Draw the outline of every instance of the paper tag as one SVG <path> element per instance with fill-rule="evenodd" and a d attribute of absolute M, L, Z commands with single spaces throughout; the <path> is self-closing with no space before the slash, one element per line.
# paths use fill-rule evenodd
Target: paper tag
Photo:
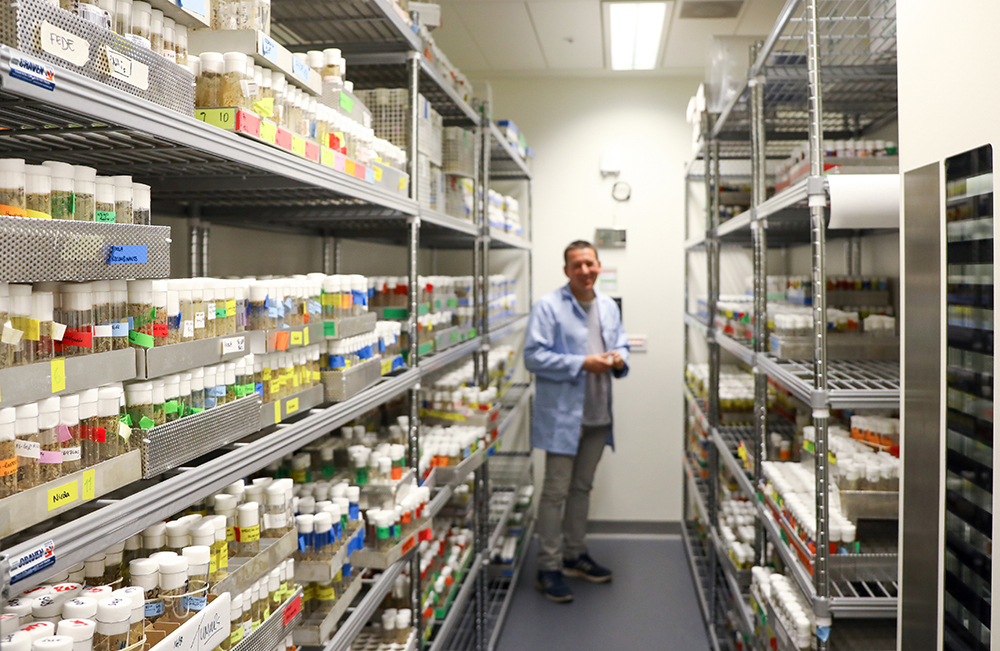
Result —
<path fill-rule="evenodd" d="M 15 439 L 15 446 L 16 456 L 31 459 L 39 459 L 40 455 L 40 443 L 36 441 L 35 442 L 19 439 Z"/>
<path fill-rule="evenodd" d="M 106 45 L 105 47 L 110 71 L 112 76 L 124 82 L 143 90 L 148 90 L 149 86 L 148 81 L 149 68 L 145 64 L 134 60 L 118 52 L 114 51 L 111 47 Z"/>
<path fill-rule="evenodd" d="M 290 345 L 297 346 L 303 345 L 303 338 L 302 331 L 296 331 L 290 333 Z"/>
<path fill-rule="evenodd" d="M 121 439 L 126 442 L 128 441 L 132 433 L 131 428 L 125 423 L 120 421 L 118 427 L 118 434 Z M 149 420 L 148 418 L 144 418 L 144 420 Z M 143 423 L 140 421 L 140 425 Z"/>
<path fill-rule="evenodd" d="M 64 464 L 66 462 L 78 461 L 82 458 L 81 447 L 71 447 L 65 448 L 65 446 L 62 450 Z"/>
<path fill-rule="evenodd" d="M 107 324 L 105 325 L 100 325 L 94 326 L 93 335 L 98 338 L 105 337 L 112 337 L 114 333 L 113 324 Z"/>
<path fill-rule="evenodd" d="M 0 335 L 0 340 L 2 343 L 14 346 L 19 344 L 23 335 L 23 331 L 13 328 L 10 321 L 8 321 L 3 325 L 2 335 Z"/>
<path fill-rule="evenodd" d="M 51 511 L 77 501 L 79 494 L 79 488 L 78 481 L 73 481 L 48 490 L 47 495 L 47 510 Z"/>
<path fill-rule="evenodd" d="M 240 337 L 227 338 L 222 340 L 222 355 L 227 355 L 237 353 L 243 353 L 245 350 L 245 336 L 238 336 Z"/>
<path fill-rule="evenodd" d="M 203 329 L 205 326 L 205 312 L 196 312 L 194 316 L 194 329 Z"/>
<path fill-rule="evenodd" d="M 51 389 L 53 393 L 57 393 L 66 389 L 65 359 L 59 358 L 50 361 Z"/>
<path fill-rule="evenodd" d="M 182 338 L 188 339 L 194 337 L 194 321 L 190 320 L 183 320 L 182 323 Z"/>
<path fill-rule="evenodd" d="M 128 337 L 128 333 L 130 329 L 129 323 L 125 322 L 121 322 L 119 323 L 112 323 L 110 327 L 111 327 L 111 337 Z"/>
<path fill-rule="evenodd" d="M 215 320 L 217 315 L 216 308 L 216 304 L 213 302 L 206 302 L 206 314 L 208 320 Z"/>
<path fill-rule="evenodd" d="M 42 49 L 47 53 L 81 67 L 89 61 L 89 44 L 87 40 L 53 25 L 47 21 L 42 21 L 39 29 Z"/>
<path fill-rule="evenodd" d="M 260 43 L 260 51 L 262 56 L 273 63 L 278 64 L 278 46 L 276 42 L 263 33 L 259 31 Z"/>
<path fill-rule="evenodd" d="M 57 438 L 60 443 L 68 441 L 72 439 L 72 435 L 68 427 L 64 424 L 61 424 L 56 427 Z"/>
<path fill-rule="evenodd" d="M 52 322 L 52 339 L 55 341 L 62 341 L 64 335 L 68 326 L 60 323 Z"/>
<path fill-rule="evenodd" d="M 94 499 L 95 495 L 96 477 L 96 471 L 92 469 L 83 472 L 82 477 L 82 484 L 81 499 L 85 500 Z M 79 450 L 79 448 L 74 449 Z"/>
<path fill-rule="evenodd" d="M 292 398 L 287 400 L 285 410 L 286 414 L 293 414 L 298 410 L 299 406 L 299 398 Z"/>
<path fill-rule="evenodd" d="M 311 69 L 308 64 L 302 61 L 298 57 L 292 56 L 293 74 L 297 77 L 308 83 L 310 79 Z"/>

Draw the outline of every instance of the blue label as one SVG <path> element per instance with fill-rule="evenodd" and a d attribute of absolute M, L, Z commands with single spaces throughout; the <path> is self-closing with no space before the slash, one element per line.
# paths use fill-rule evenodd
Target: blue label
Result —
<path fill-rule="evenodd" d="M 357 520 L 359 517 L 359 505 L 356 503 L 349 503 L 349 516 L 351 520 Z"/>
<path fill-rule="evenodd" d="M 162 600 L 157 601 L 147 601 L 145 604 L 145 617 L 156 617 L 162 615 L 164 611 L 164 604 Z"/>
<path fill-rule="evenodd" d="M 182 607 L 192 611 L 199 611 L 205 608 L 208 602 L 207 596 L 196 596 L 186 595 L 181 598 Z"/>
<path fill-rule="evenodd" d="M 167 318 L 168 326 L 174 329 L 180 329 L 182 313 L 177 314 L 179 315 L 173 316 L 168 316 Z"/>
<path fill-rule="evenodd" d="M 298 57 L 294 56 L 292 57 L 293 69 L 293 74 L 297 77 L 308 83 L 310 78 L 310 74 L 311 70 L 307 63 L 303 62 Z"/>
<path fill-rule="evenodd" d="M 379 342 L 379 352 L 381 353 L 385 352 L 386 348 L 385 341 L 380 339 Z"/>
<path fill-rule="evenodd" d="M 131 328 L 131 324 L 125 322 L 121 323 L 111 323 L 113 337 L 128 337 L 128 332 Z"/>
<path fill-rule="evenodd" d="M 273 63 L 278 64 L 278 46 L 276 42 L 263 33 L 260 33 L 261 44 L 261 54 L 267 59 Z"/>
<path fill-rule="evenodd" d="M 329 358 L 329 366 L 334 369 L 342 369 L 346 367 L 346 362 L 343 356 L 337 355 L 330 355 Z"/>
<path fill-rule="evenodd" d="M 112 245 L 108 260 L 108 264 L 142 264 L 147 263 L 147 245 Z"/>
<path fill-rule="evenodd" d="M 256 383 L 255 386 L 255 393 L 259 396 L 263 396 L 263 383 Z"/>
<path fill-rule="evenodd" d="M 179 0 L 179 5 L 185 10 L 203 17 L 207 17 L 207 13 L 205 0 Z"/>
<path fill-rule="evenodd" d="M 204 400 L 204 409 L 209 409 L 217 407 L 217 402 L 214 397 L 210 397 L 208 392 L 206 389 L 206 396 Z"/>
<path fill-rule="evenodd" d="M 278 309 L 276 306 L 272 305 L 268 308 L 268 314 L 269 318 L 274 319 L 278 318 Z"/>
<path fill-rule="evenodd" d="M 343 579 L 351 576 L 351 567 L 350 563 L 344 563 L 341 569 Z"/>
<path fill-rule="evenodd" d="M 375 184 L 375 175 L 374 170 L 372 166 L 368 166 L 366 169 L 365 181 L 371 184 Z"/>
<path fill-rule="evenodd" d="M 12 77 L 40 87 L 50 91 L 54 90 L 55 86 L 53 69 L 43 63 L 25 58 L 24 56 L 19 54 L 12 57 L 10 61 L 10 73 Z"/>
<path fill-rule="evenodd" d="M 312 314 L 321 314 L 322 308 L 320 302 L 311 298 L 309 301 L 309 312 Z"/>

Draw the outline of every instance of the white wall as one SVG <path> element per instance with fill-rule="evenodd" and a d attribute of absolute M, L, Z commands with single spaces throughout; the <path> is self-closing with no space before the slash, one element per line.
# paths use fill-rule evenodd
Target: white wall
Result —
<path fill-rule="evenodd" d="M 525 134 L 537 157 L 533 164 L 534 292 L 535 298 L 564 284 L 562 250 L 573 239 L 593 239 L 595 227 L 619 226 L 628 230 L 628 246 L 621 250 L 601 250 L 603 265 L 617 267 L 626 329 L 631 334 L 647 334 L 650 352 L 632 355 L 630 377 L 615 384 L 616 453 L 607 453 L 599 468 L 591 505 L 591 519 L 603 520 L 677 521 L 681 519 L 681 491 L 684 274 L 684 168 L 691 155 L 690 129 L 685 120 L 686 104 L 699 82 L 694 79 L 505 79 L 492 81 L 495 119 L 512 119 Z M 632 185 L 632 200 L 616 207 L 610 193 L 613 180 L 600 178 L 599 162 L 602 149 L 608 145 L 620 148 L 624 168 L 619 179 Z"/>

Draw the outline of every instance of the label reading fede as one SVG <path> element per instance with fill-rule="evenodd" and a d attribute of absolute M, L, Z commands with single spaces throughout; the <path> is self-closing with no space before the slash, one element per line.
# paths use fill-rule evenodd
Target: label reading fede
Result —
<path fill-rule="evenodd" d="M 40 28 L 40 39 L 42 48 L 45 52 L 78 66 L 83 67 L 89 60 L 89 43 L 83 38 L 60 28 L 46 21 L 42 21 Z"/>

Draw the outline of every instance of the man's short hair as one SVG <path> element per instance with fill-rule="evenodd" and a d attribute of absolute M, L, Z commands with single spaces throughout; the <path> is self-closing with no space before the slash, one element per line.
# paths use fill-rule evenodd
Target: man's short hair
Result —
<path fill-rule="evenodd" d="M 568 256 L 569 252 L 577 250 L 588 249 L 594 250 L 595 258 L 599 258 L 596 248 L 590 242 L 583 240 L 576 240 L 568 245 L 564 251 L 564 264 L 568 264 Z"/>

